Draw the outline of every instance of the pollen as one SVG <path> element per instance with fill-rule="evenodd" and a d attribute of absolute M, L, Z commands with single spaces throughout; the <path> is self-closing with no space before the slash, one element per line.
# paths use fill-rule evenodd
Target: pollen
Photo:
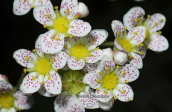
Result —
<path fill-rule="evenodd" d="M 107 70 L 110 70 L 110 67 L 106 67 Z"/>
<path fill-rule="evenodd" d="M 37 49 L 33 49 L 32 52 L 35 52 L 36 50 Z"/>
<path fill-rule="evenodd" d="M 55 60 L 53 57 L 52 59 L 53 63 Z"/>
<path fill-rule="evenodd" d="M 125 92 L 125 91 L 124 89 L 123 91 L 120 92 L 124 94 Z"/>
<path fill-rule="evenodd" d="M 44 25 L 43 25 L 45 29 L 46 27 L 45 23 Z"/>
<path fill-rule="evenodd" d="M 61 39 L 60 38 L 56 38 L 57 41 Z"/>
<path fill-rule="evenodd" d="M 97 79 L 96 82 L 99 83 L 100 81 L 101 80 Z"/>
<path fill-rule="evenodd" d="M 47 14 L 46 17 L 49 18 L 49 14 Z"/>
<path fill-rule="evenodd" d="M 158 32 L 160 36 L 162 33 L 161 31 Z"/>
<path fill-rule="evenodd" d="M 119 36 L 120 32 L 120 31 L 118 31 L 117 33 Z"/>
<path fill-rule="evenodd" d="M 154 25 L 157 26 L 157 22 L 154 22 Z"/>
<path fill-rule="evenodd" d="M 33 6 L 30 8 L 34 8 L 34 6 Z"/>
<path fill-rule="evenodd" d="M 28 71 L 25 69 L 23 69 L 24 73 L 26 73 Z"/>
<path fill-rule="evenodd" d="M 95 42 L 95 39 L 92 39 L 93 42 Z"/>
<path fill-rule="evenodd" d="M 80 58 L 76 58 L 76 61 L 80 60 L 78 59 Z"/>
<path fill-rule="evenodd" d="M 73 38 L 75 36 L 71 35 L 70 34 L 70 38 Z"/>
<path fill-rule="evenodd" d="M 50 76 L 46 79 L 51 80 L 51 76 Z"/>
<path fill-rule="evenodd" d="M 124 29 L 127 29 L 127 27 L 124 27 Z"/>
<path fill-rule="evenodd" d="M 140 53 L 142 56 L 143 52 L 143 51 L 141 51 Z"/>
<path fill-rule="evenodd" d="M 127 79 L 126 81 L 127 85 L 129 82 Z"/>
<path fill-rule="evenodd" d="M 119 68 L 119 65 L 115 66 L 118 68 Z"/>
<path fill-rule="evenodd" d="M 25 60 L 28 61 L 29 59 L 28 55 Z"/>
<path fill-rule="evenodd" d="M 45 82 L 43 81 L 40 83 L 45 84 Z"/>
<path fill-rule="evenodd" d="M 53 7 L 57 10 L 58 8 L 58 6 Z"/>
<path fill-rule="evenodd" d="M 58 72 L 58 69 L 55 69 L 55 72 Z"/>
<path fill-rule="evenodd" d="M 96 88 L 96 91 L 99 91 L 99 88 Z"/>
<path fill-rule="evenodd" d="M 93 56 L 91 55 L 93 54 L 89 54 L 89 57 Z"/>
<path fill-rule="evenodd" d="M 135 18 L 135 22 L 138 22 L 137 18 L 136 20 Z"/>
<path fill-rule="evenodd" d="M 77 45 L 73 47 L 72 48 L 70 51 L 73 57 L 74 56 L 75 58 L 82 59 L 83 59 L 89 55 L 88 52 L 89 54 L 89 52 L 85 46 L 81 45 Z"/>
<path fill-rule="evenodd" d="M 139 34 L 136 32 L 133 33 L 137 36 Z"/>
<path fill-rule="evenodd" d="M 119 98 L 115 97 L 113 98 L 116 100 Z"/>
<path fill-rule="evenodd" d="M 65 46 L 64 44 L 64 48 L 67 48 L 66 44 Z"/>
<path fill-rule="evenodd" d="M 70 13 L 70 10 L 66 10 L 67 13 Z"/>
<path fill-rule="evenodd" d="M 124 71 L 123 71 L 122 70 L 123 74 L 127 73 Z"/>
<path fill-rule="evenodd" d="M 84 63 L 86 60 L 87 59 L 83 59 Z"/>
<path fill-rule="evenodd" d="M 140 20 L 143 18 L 139 17 L 139 21 Z"/>
<path fill-rule="evenodd" d="M 54 39 L 53 35 L 52 37 L 51 35 L 51 39 Z"/>
<path fill-rule="evenodd" d="M 101 71 L 97 73 L 99 74 L 103 73 L 101 72 Z"/>
<path fill-rule="evenodd" d="M 98 48 L 100 47 L 96 47 L 96 50 L 100 49 Z"/>
<path fill-rule="evenodd" d="M 75 15 L 75 18 L 78 19 L 78 17 L 79 16 Z"/>
<path fill-rule="evenodd" d="M 150 16 L 152 15 L 147 15 L 148 18 L 152 17 Z"/>
<path fill-rule="evenodd" d="M 34 82 L 36 80 L 33 76 L 32 79 Z"/>
<path fill-rule="evenodd" d="M 107 91 L 104 91 L 104 94 L 107 94 Z"/>

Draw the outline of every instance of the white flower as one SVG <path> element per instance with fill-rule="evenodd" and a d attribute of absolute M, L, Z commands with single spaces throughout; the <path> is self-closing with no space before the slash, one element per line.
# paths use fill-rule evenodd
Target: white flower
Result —
<path fill-rule="evenodd" d="M 52 8 L 53 8 L 52 4 L 50 0 L 14 0 L 13 7 L 13 13 L 16 15 L 20 15 L 18 16 L 23 15 L 24 15 L 28 13 L 31 9 L 32 8 L 33 8 L 38 5 L 47 5 L 51 7 Z"/>
<path fill-rule="evenodd" d="M 133 81 L 137 79 L 139 75 L 139 72 L 137 68 L 128 64 L 127 64 L 124 66 L 116 66 L 115 68 L 115 62 L 114 64 L 113 58 L 110 57 L 105 55 L 100 62 L 99 71 L 100 72 L 94 73 L 88 73 L 84 76 L 83 81 L 85 83 L 89 85 L 90 85 L 91 88 L 96 89 L 95 95 L 100 96 L 109 96 L 102 98 L 104 97 L 96 98 L 101 102 L 107 102 L 111 101 L 112 96 L 113 97 L 116 99 L 118 99 L 125 102 L 133 100 L 133 96 L 134 94 L 130 86 L 124 83 L 128 83 Z"/>
<path fill-rule="evenodd" d="M 79 2 L 78 10 L 77 13 L 76 13 L 79 18 L 86 17 L 89 13 L 88 7 L 83 3 L 81 2 Z"/>
<path fill-rule="evenodd" d="M 140 26 L 132 28 L 127 34 L 126 28 L 127 30 L 127 28 L 123 26 L 123 25 L 120 21 L 116 20 L 114 20 L 111 25 L 112 25 L 112 29 L 116 38 L 114 43 L 117 48 L 117 49 L 122 50 L 123 50 L 128 53 L 129 59 L 130 64 L 134 66 L 135 66 L 140 69 L 140 67 L 141 69 L 143 65 L 142 63 L 142 59 L 140 55 L 142 55 L 142 57 L 144 57 L 146 52 L 145 52 L 146 50 L 142 42 L 144 41 L 145 37 L 146 28 L 144 26 Z M 145 49 L 141 51 L 140 51 L 141 49 Z"/>
<path fill-rule="evenodd" d="M 110 57 L 113 57 L 113 52 L 111 48 L 105 48 L 107 49 L 102 49 L 103 56 L 106 55 Z"/>
<path fill-rule="evenodd" d="M 66 53 L 62 51 L 58 53 L 51 55 L 45 54 L 41 51 L 40 47 L 40 40 L 42 35 L 40 35 L 37 40 L 35 44 L 35 49 L 32 51 L 36 53 L 32 53 L 31 51 L 24 49 L 20 49 L 14 52 L 13 57 L 20 65 L 25 67 L 28 69 L 24 69 L 24 72 L 29 71 L 27 72 L 31 72 L 23 79 L 22 85 L 21 83 L 20 90 L 25 94 L 31 94 L 39 90 L 40 91 L 44 91 L 44 88 L 50 93 L 53 94 L 57 94 L 61 93 L 61 85 L 62 87 L 61 79 L 58 73 L 56 73 L 58 69 L 59 69 L 63 68 L 66 64 L 67 59 L 67 55 Z M 42 85 L 43 87 L 41 87 Z"/>
<path fill-rule="evenodd" d="M 88 35 L 83 38 L 79 37 L 65 38 L 65 45 L 63 50 L 69 55 L 67 63 L 69 68 L 73 70 L 78 70 L 82 69 L 85 65 L 85 63 L 94 63 L 98 61 L 102 58 L 103 54 L 102 55 L 102 50 L 101 50 L 97 48 L 96 47 L 104 42 L 108 36 L 108 33 L 104 30 L 98 29 L 94 29 L 96 30 L 92 30 Z"/>
<path fill-rule="evenodd" d="M 121 50 L 118 50 L 114 52 L 114 58 L 113 56 L 115 64 L 119 65 L 123 65 L 128 62 L 128 56 L 126 52 Z"/>
<path fill-rule="evenodd" d="M 6 75 L 0 74 L 0 81 L 8 81 L 8 77 Z"/>
<path fill-rule="evenodd" d="M 150 49 L 154 51 L 160 52 L 168 49 L 169 45 L 167 39 L 163 36 L 161 35 L 161 31 L 158 30 L 160 30 L 164 27 L 166 20 L 165 16 L 159 13 L 156 13 L 152 15 L 153 16 L 148 15 L 148 19 L 144 18 L 145 12 L 141 7 L 133 7 L 125 14 L 123 18 L 124 24 L 128 28 L 126 29 L 131 30 L 131 28 L 139 26 L 144 26 L 146 29 L 146 36 L 144 40 L 144 44 L 146 45 L 147 49 Z M 158 31 L 160 32 L 157 32 Z"/>
<path fill-rule="evenodd" d="M 23 96 L 21 92 L 19 91 L 13 91 L 13 88 L 11 84 L 5 81 L 0 81 L 0 104 L 1 106 L 0 111 L 3 112 L 15 112 L 19 110 L 19 111 L 24 110 L 30 109 L 34 103 L 34 99 L 30 96 Z"/>
<path fill-rule="evenodd" d="M 83 21 L 78 19 L 75 19 L 78 8 L 78 1 L 76 0 L 63 0 L 61 4 L 60 11 L 56 10 L 58 9 L 57 5 L 55 8 L 56 9 L 55 11 L 51 8 L 47 6 L 36 6 L 33 11 L 34 17 L 38 22 L 44 25 L 44 28 L 46 28 L 51 31 L 49 31 L 43 34 L 42 38 L 41 39 L 41 48 L 43 52 L 53 54 L 58 52 L 62 50 L 64 45 L 64 38 L 69 36 L 71 37 L 75 36 L 79 36 L 82 37 L 86 35 L 91 31 L 91 27 L 89 23 Z"/>

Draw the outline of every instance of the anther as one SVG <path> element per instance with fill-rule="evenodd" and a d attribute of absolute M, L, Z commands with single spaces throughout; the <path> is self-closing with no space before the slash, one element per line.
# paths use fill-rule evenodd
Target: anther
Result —
<path fill-rule="evenodd" d="M 66 10 L 67 13 L 70 13 L 70 10 Z"/>
<path fill-rule="evenodd" d="M 136 20 L 135 18 L 135 22 L 138 22 L 137 18 Z"/>
<path fill-rule="evenodd" d="M 144 44 L 142 43 L 139 45 L 144 46 Z"/>
<path fill-rule="evenodd" d="M 127 27 L 124 27 L 124 29 L 127 29 Z"/>
<path fill-rule="evenodd" d="M 99 88 L 96 88 L 96 91 L 99 91 Z"/>
<path fill-rule="evenodd" d="M 103 73 L 101 72 L 101 71 L 97 73 L 99 74 Z"/>
<path fill-rule="evenodd" d="M 110 70 L 110 67 L 106 67 L 107 70 Z"/>
<path fill-rule="evenodd" d="M 60 38 L 56 38 L 57 41 L 61 39 Z"/>
<path fill-rule="evenodd" d="M 125 71 L 121 71 L 123 72 L 124 75 L 125 73 Z"/>
<path fill-rule="evenodd" d="M 149 46 L 146 48 L 149 49 Z"/>
<path fill-rule="evenodd" d="M 26 70 L 26 69 L 23 69 L 24 73 L 28 72 Z"/>
<path fill-rule="evenodd" d="M 40 83 L 45 84 L 45 82 L 43 81 Z"/>
<path fill-rule="evenodd" d="M 140 20 L 143 18 L 139 17 L 139 21 Z"/>
<path fill-rule="evenodd" d="M 119 36 L 120 32 L 120 31 L 118 31 L 117 33 Z"/>
<path fill-rule="evenodd" d="M 49 14 L 47 14 L 46 16 L 48 19 L 49 15 Z"/>
<path fill-rule="evenodd" d="M 154 25 L 157 26 L 157 22 L 154 22 Z"/>
<path fill-rule="evenodd" d="M 118 41 L 118 38 L 114 39 L 117 41 Z"/>
<path fill-rule="evenodd" d="M 126 81 L 127 85 L 129 82 L 127 79 Z"/>
<path fill-rule="evenodd" d="M 48 80 L 51 80 L 51 77 L 49 75 Z"/>
<path fill-rule="evenodd" d="M 30 8 L 34 8 L 34 6 L 33 6 Z"/>
<path fill-rule="evenodd" d="M 119 68 L 119 65 L 115 66 L 118 68 Z"/>
<path fill-rule="evenodd" d="M 58 6 L 53 7 L 57 10 L 58 8 Z"/>
<path fill-rule="evenodd" d="M 107 91 L 104 91 L 104 94 L 107 94 Z"/>
<path fill-rule="evenodd" d="M 124 94 L 125 92 L 125 91 L 124 89 L 123 91 L 120 92 Z"/>
<path fill-rule="evenodd" d="M 119 98 L 115 97 L 113 98 L 116 100 Z"/>
<path fill-rule="evenodd" d="M 53 57 L 52 59 L 53 63 L 55 60 Z"/>
<path fill-rule="evenodd" d="M 37 49 L 33 49 L 32 52 L 35 52 L 36 50 Z"/>
<path fill-rule="evenodd" d="M 25 3 L 27 0 L 24 0 Z"/>
<path fill-rule="evenodd" d="M 136 32 L 133 33 L 137 36 L 139 34 Z"/>
<path fill-rule="evenodd" d="M 59 69 L 55 69 L 55 72 L 59 71 L 57 70 Z"/>
<path fill-rule="evenodd" d="M 6 91 L 3 91 L 3 94 L 6 94 Z"/>
<path fill-rule="evenodd" d="M 21 111 L 21 108 L 17 109 L 20 111 Z"/>
<path fill-rule="evenodd" d="M 36 80 L 33 76 L 32 79 L 34 82 Z"/>
<path fill-rule="evenodd" d="M 28 61 L 29 59 L 28 55 L 25 60 Z"/>
<path fill-rule="evenodd" d="M 95 42 L 95 39 L 92 39 L 93 42 Z"/>
<path fill-rule="evenodd" d="M 98 48 L 100 47 L 96 47 L 96 50 L 100 49 Z"/>
<path fill-rule="evenodd" d="M 162 33 L 161 31 L 158 32 L 160 36 Z"/>
<path fill-rule="evenodd" d="M 78 59 L 80 58 L 76 58 L 76 61 L 80 60 Z"/>
<path fill-rule="evenodd" d="M 75 15 L 75 19 L 78 19 L 78 17 L 79 16 Z"/>
<path fill-rule="evenodd" d="M 16 90 L 14 87 L 13 91 L 15 92 Z"/>
<path fill-rule="evenodd" d="M 64 44 L 64 48 L 67 48 L 66 44 L 65 46 Z"/>
<path fill-rule="evenodd" d="M 107 41 L 105 40 L 104 40 L 105 42 Z"/>
<path fill-rule="evenodd" d="M 73 38 L 73 35 L 70 35 L 70 38 Z"/>
<path fill-rule="evenodd" d="M 52 37 L 51 35 L 51 39 L 54 39 L 53 35 Z"/>
<path fill-rule="evenodd" d="M 44 25 L 43 25 L 45 29 L 46 27 L 45 23 Z"/>
<path fill-rule="evenodd" d="M 84 63 L 86 60 L 87 59 L 83 59 Z"/>
<path fill-rule="evenodd" d="M 91 55 L 93 54 L 89 54 L 89 57 L 93 56 Z"/>
<path fill-rule="evenodd" d="M 67 55 L 71 56 L 71 54 L 69 54 Z"/>
<path fill-rule="evenodd" d="M 146 16 L 149 18 L 152 16 L 148 15 Z"/>
<path fill-rule="evenodd" d="M 141 51 L 140 53 L 142 56 L 143 52 L 143 51 Z"/>

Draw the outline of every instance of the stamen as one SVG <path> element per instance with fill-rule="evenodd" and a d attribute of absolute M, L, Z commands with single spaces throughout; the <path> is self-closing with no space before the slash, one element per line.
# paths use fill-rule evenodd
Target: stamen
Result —
<path fill-rule="evenodd" d="M 58 72 L 58 69 L 55 69 L 55 72 Z"/>
<path fill-rule="evenodd" d="M 162 33 L 161 31 L 158 32 L 160 36 Z"/>
<path fill-rule="evenodd" d="M 124 94 L 125 92 L 125 91 L 124 89 L 123 91 L 120 92 Z"/>
<path fill-rule="evenodd" d="M 157 22 L 154 22 L 154 25 L 157 26 Z"/>
<path fill-rule="evenodd" d="M 116 100 L 119 98 L 115 97 L 113 98 Z"/>
<path fill-rule="evenodd" d="M 141 51 L 140 53 L 142 56 L 143 52 L 143 51 Z"/>
<path fill-rule="evenodd" d="M 127 28 L 128 27 L 124 27 L 125 31 Z"/>
<path fill-rule="evenodd" d="M 70 13 L 70 10 L 66 10 L 67 13 Z"/>
<path fill-rule="evenodd" d="M 46 27 L 47 29 L 46 24 L 43 25 L 45 29 Z"/>
<path fill-rule="evenodd" d="M 89 57 L 93 56 L 91 55 L 93 54 L 89 54 Z"/>
<path fill-rule="evenodd" d="M 25 69 L 23 69 L 24 73 L 26 73 L 28 71 Z"/>
<path fill-rule="evenodd" d="M 123 74 L 125 74 L 125 71 L 122 71 Z"/>
<path fill-rule="evenodd" d="M 110 67 L 106 67 L 107 70 L 110 70 Z"/>
<path fill-rule="evenodd" d="M 96 88 L 96 91 L 99 91 L 99 88 Z"/>
<path fill-rule="evenodd" d="M 104 91 L 104 94 L 107 94 L 107 91 Z"/>
<path fill-rule="evenodd" d="M 51 80 L 51 76 L 50 76 L 46 79 Z"/>
<path fill-rule="evenodd" d="M 54 39 L 53 35 L 51 38 L 52 39 Z"/>
<path fill-rule="evenodd" d="M 143 18 L 139 17 L 139 21 L 140 20 Z"/>
<path fill-rule="evenodd" d="M 57 10 L 58 8 L 58 6 L 53 7 Z"/>
<path fill-rule="evenodd" d="M 119 68 L 121 66 L 117 65 L 116 68 Z"/>
<path fill-rule="evenodd" d="M 88 35 L 86 35 L 82 41 L 81 45 L 83 45 Z"/>
<path fill-rule="evenodd" d="M 137 18 L 136 20 L 135 18 L 135 22 L 138 22 Z"/>
<path fill-rule="evenodd" d="M 97 79 L 96 82 L 99 83 L 100 81 L 101 80 Z"/>
<path fill-rule="evenodd" d="M 13 91 L 15 92 L 16 90 L 14 87 Z"/>
<path fill-rule="evenodd" d="M 141 42 L 140 46 L 144 46 L 143 42 L 142 44 Z"/>
<path fill-rule="evenodd" d="M 25 60 L 28 61 L 29 59 L 28 55 Z"/>
<path fill-rule="evenodd" d="M 86 60 L 87 59 L 83 59 L 84 63 Z"/>
<path fill-rule="evenodd" d="M 53 63 L 55 60 L 53 57 L 52 59 Z"/>
<path fill-rule="evenodd" d="M 46 17 L 49 18 L 49 14 L 47 14 Z"/>
<path fill-rule="evenodd" d="M 96 50 L 100 49 L 98 48 L 100 47 L 96 47 Z"/>
<path fill-rule="evenodd" d="M 104 40 L 105 42 L 107 41 L 105 40 Z"/>
<path fill-rule="evenodd" d="M 64 48 L 67 48 L 67 45 L 64 45 Z"/>
<path fill-rule="evenodd" d="M 60 38 L 56 38 L 57 41 L 61 39 Z"/>
<path fill-rule="evenodd" d="M 33 49 L 32 52 L 35 52 L 36 50 L 37 49 Z"/>
<path fill-rule="evenodd" d="M 150 16 L 152 15 L 147 15 L 148 18 L 152 17 Z"/>
<path fill-rule="evenodd" d="M 27 0 L 24 0 L 25 3 Z"/>
<path fill-rule="evenodd" d="M 69 54 L 67 55 L 71 56 L 71 54 Z"/>
<path fill-rule="evenodd" d="M 36 80 L 33 76 L 32 79 L 34 82 Z"/>
<path fill-rule="evenodd" d="M 127 85 L 129 82 L 127 79 L 126 81 Z"/>
<path fill-rule="evenodd" d="M 21 108 L 17 109 L 20 111 L 21 111 Z"/>
<path fill-rule="evenodd" d="M 76 61 L 80 60 L 78 59 L 80 58 L 76 58 Z"/>
<path fill-rule="evenodd" d="M 120 31 L 118 31 L 117 33 L 119 36 L 120 32 Z"/>
<path fill-rule="evenodd" d="M 34 8 L 34 6 L 33 6 L 30 8 Z"/>
<path fill-rule="evenodd" d="M 99 74 L 103 73 L 101 72 L 101 71 L 97 73 Z"/>
<path fill-rule="evenodd" d="M 43 81 L 40 83 L 45 84 L 45 82 Z"/>
<path fill-rule="evenodd" d="M 3 91 L 4 96 L 6 93 L 6 91 Z"/>
<path fill-rule="evenodd" d="M 133 33 L 137 36 L 139 34 L 136 32 Z"/>
<path fill-rule="evenodd" d="M 91 39 L 93 40 L 85 46 L 87 48 L 95 42 L 95 39 Z"/>
<path fill-rule="evenodd" d="M 147 46 L 147 49 L 149 49 L 149 46 Z"/>

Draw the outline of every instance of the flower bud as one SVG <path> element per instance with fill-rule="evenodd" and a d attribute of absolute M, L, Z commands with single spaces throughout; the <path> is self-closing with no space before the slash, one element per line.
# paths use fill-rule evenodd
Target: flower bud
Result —
<path fill-rule="evenodd" d="M 88 7 L 83 3 L 81 2 L 79 2 L 78 9 L 77 13 L 75 14 L 79 17 L 77 18 L 82 18 L 87 16 L 89 13 Z"/>
<path fill-rule="evenodd" d="M 128 57 L 127 53 L 121 50 L 118 50 L 114 52 L 114 56 L 115 64 L 120 65 L 124 65 L 127 61 L 128 63 Z"/>
<path fill-rule="evenodd" d="M 0 81 L 8 81 L 8 79 L 6 75 L 4 75 L 0 74 Z"/>
<path fill-rule="evenodd" d="M 102 49 L 103 56 L 104 55 L 106 55 L 113 58 L 113 50 L 112 52 L 111 48 L 105 48 L 107 49 Z"/>

